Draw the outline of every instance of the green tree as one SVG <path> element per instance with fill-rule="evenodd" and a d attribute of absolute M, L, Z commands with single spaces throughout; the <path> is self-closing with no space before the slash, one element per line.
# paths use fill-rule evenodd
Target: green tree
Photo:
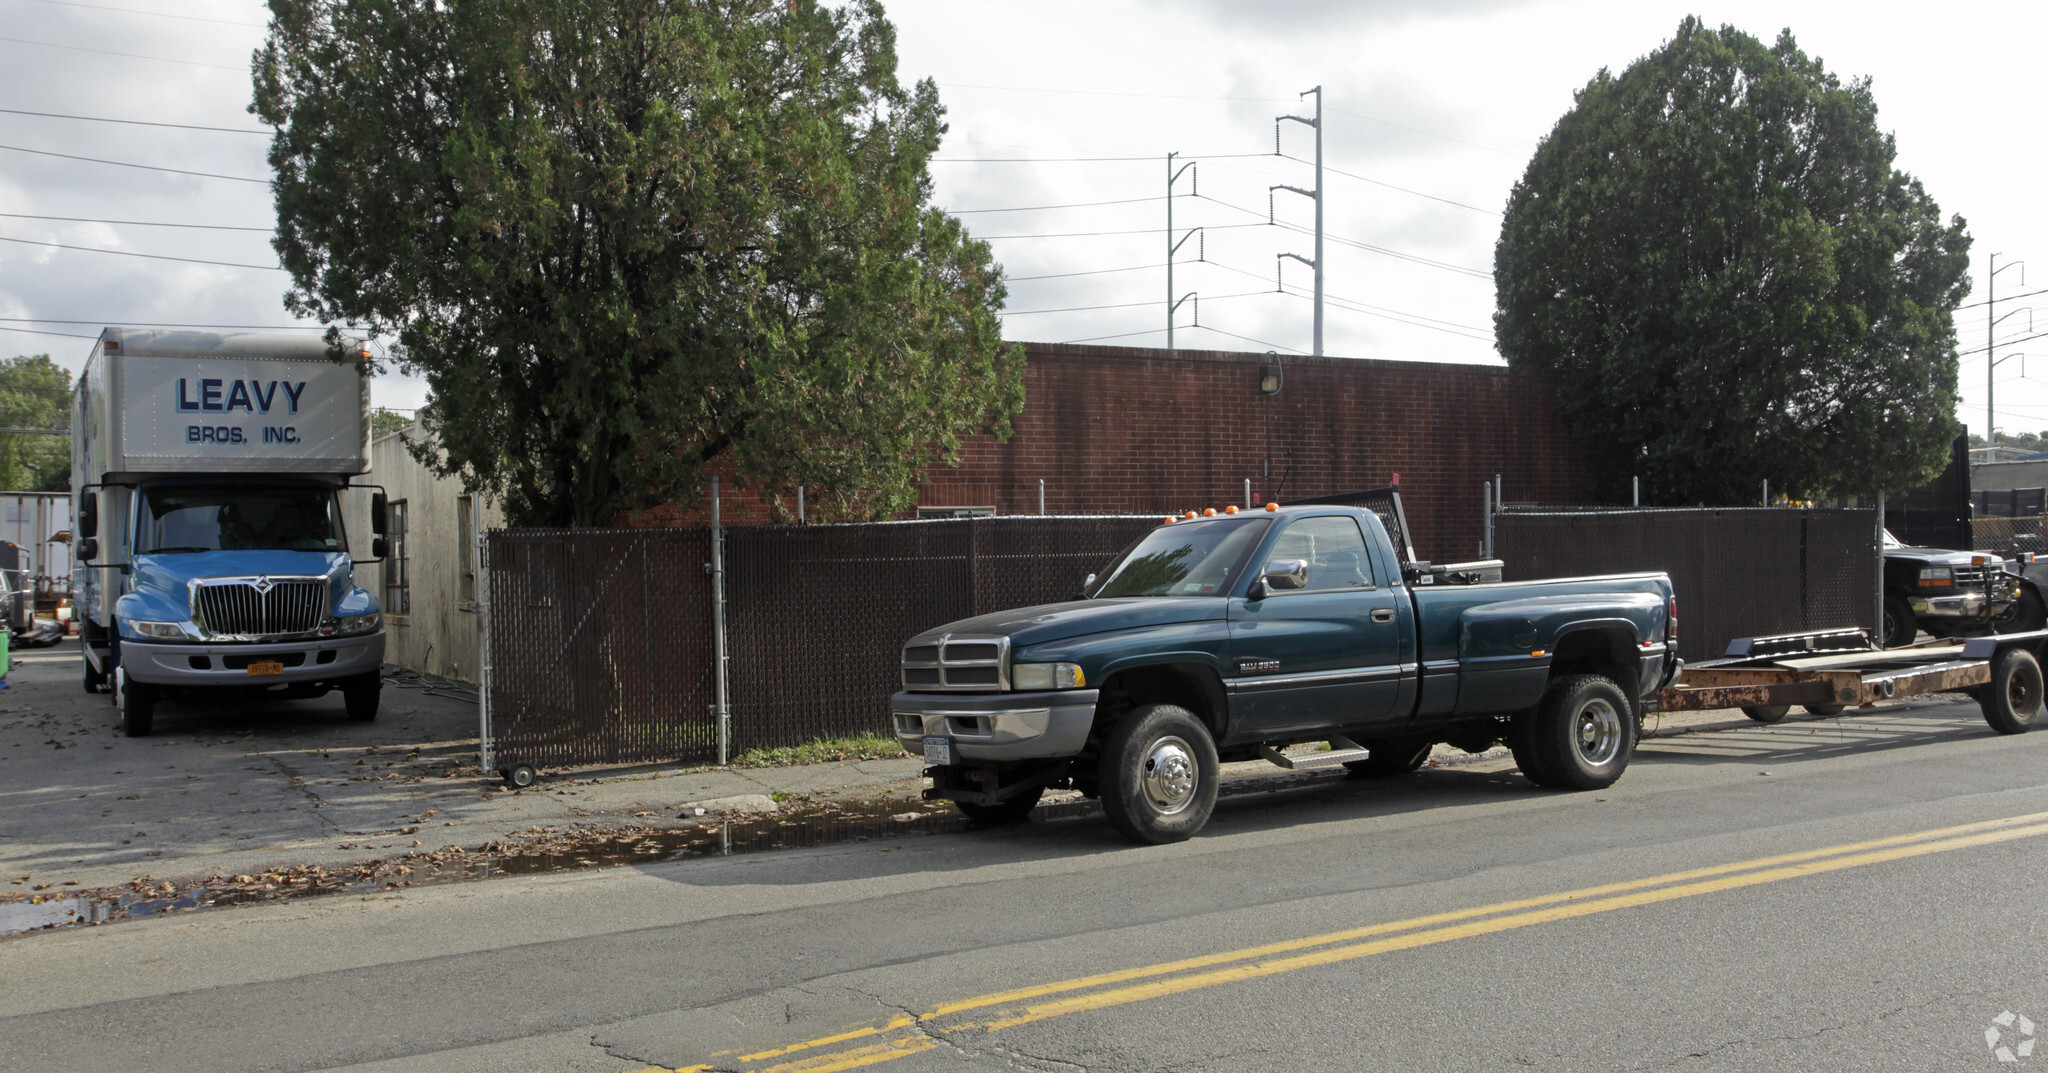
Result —
<path fill-rule="evenodd" d="M 0 491 L 68 491 L 70 486 L 70 440 L 68 436 L 73 377 L 45 354 L 0 360 L 0 428 L 27 430 L 50 430 L 59 434 L 25 431 L 0 433 Z"/>
<path fill-rule="evenodd" d="M 380 407 L 372 411 L 372 439 L 379 438 L 387 435 L 403 431 L 411 425 L 412 419 L 403 413 Z"/>
<path fill-rule="evenodd" d="M 607 525 L 623 510 L 698 498 L 708 464 L 725 460 L 741 480 L 776 494 L 807 485 L 818 508 L 850 517 L 905 509 L 928 462 L 956 462 L 962 436 L 986 429 L 1004 437 L 1022 401 L 1022 351 L 1002 342 L 996 315 L 1006 294 L 986 246 L 929 203 L 929 162 L 946 127 L 933 83 L 898 84 L 893 29 L 873 0 L 830 8 L 805 0 L 274 0 L 269 40 L 255 58 L 255 112 L 277 129 L 272 147 L 280 258 L 292 274 L 291 309 L 398 336 L 397 360 L 430 384 L 422 460 L 500 498 L 515 525 Z"/>
<path fill-rule="evenodd" d="M 1969 239 L 1960 216 L 1947 223 L 1917 180 L 1894 169 L 1894 139 L 1879 129 L 1868 79 L 1845 83 L 1799 50 L 1788 30 L 1770 47 L 1730 27 L 1715 31 L 1688 17 L 1672 40 L 1616 77 L 1602 69 L 1538 148 L 1509 201 L 1497 249 L 1497 339 L 1510 366 L 1547 373 L 1559 386 L 1563 415 L 1582 435 L 1598 468 L 1594 492 L 1619 497 L 1635 473 L 1661 502 L 1752 502 L 1760 481 L 1801 496 L 1915 487 L 1941 470 L 1957 432 L 1954 310 L 1966 293 Z"/>

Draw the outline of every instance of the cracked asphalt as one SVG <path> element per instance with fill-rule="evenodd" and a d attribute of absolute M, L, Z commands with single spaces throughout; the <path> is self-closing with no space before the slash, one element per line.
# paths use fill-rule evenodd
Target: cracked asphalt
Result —
<path fill-rule="evenodd" d="M 351 1073 L 635 1073 L 642 1070 L 1038 1070 L 1042 1071 L 2004 1069 L 1987 1034 L 2003 1011 L 2048 1023 L 2047 916 L 2036 907 L 2048 876 L 2048 733 L 1998 737 L 1968 701 L 1938 700 L 1768 726 L 1727 723 L 1646 742 L 1623 781 L 1605 792 L 1536 791 L 1498 756 L 1382 782 L 1323 778 L 1224 799 L 1209 830 L 1184 845 L 1127 846 L 1099 818 L 435 887 L 367 898 L 333 896 L 0 939 L 0 1049 L 10 1069 L 347 1070 Z"/>

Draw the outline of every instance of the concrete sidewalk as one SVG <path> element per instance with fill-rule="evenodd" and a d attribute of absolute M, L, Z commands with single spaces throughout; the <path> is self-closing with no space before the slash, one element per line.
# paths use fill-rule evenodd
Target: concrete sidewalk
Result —
<path fill-rule="evenodd" d="M 924 786 L 921 758 L 906 757 L 752 769 L 654 767 L 553 775 L 527 790 L 512 790 L 477 768 L 475 699 L 461 689 L 401 675 L 385 689 L 383 714 L 372 724 L 348 722 L 338 697 L 216 709 L 163 705 L 153 738 L 125 738 L 108 696 L 82 693 L 75 641 L 16 657 L 11 689 L 0 698 L 0 899 L 124 886 L 144 876 L 176 883 L 304 865 L 332 868 L 407 854 L 611 828 L 675 828 L 800 805 L 892 801 L 911 809 Z M 1737 711 L 1651 716 L 1652 738 L 1758 727 Z M 1513 770 L 1505 748 L 1474 757 L 1440 745 L 1430 763 Z M 1225 765 L 1224 779 L 1301 777 L 1256 761 Z M 1960 703 L 1926 698 L 1888 708 Z"/>

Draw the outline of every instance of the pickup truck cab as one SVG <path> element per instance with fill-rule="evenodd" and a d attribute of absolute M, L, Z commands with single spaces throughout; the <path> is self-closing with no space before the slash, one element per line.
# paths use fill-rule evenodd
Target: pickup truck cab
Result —
<path fill-rule="evenodd" d="M 1881 646 L 1892 649 L 1912 644 L 1920 629 L 1940 638 L 1977 634 L 2030 632 L 2048 625 L 2048 603 L 2042 598 L 2043 572 L 2031 567 L 2032 556 L 2010 565 L 1996 554 L 1906 545 L 1887 530 L 1883 532 L 1884 601 Z"/>
<path fill-rule="evenodd" d="M 1531 782 L 1566 789 L 1603 788 L 1621 775 L 1637 739 L 1643 699 L 1677 675 L 1676 606 L 1668 576 L 1651 573 L 1513 583 L 1466 583 L 1498 563 L 1434 568 L 1401 555 L 1374 511 L 1318 504 L 1169 520 L 1135 543 L 1075 600 L 974 617 L 919 634 L 902 649 L 902 690 L 892 697 L 893 728 L 907 750 L 926 756 L 930 798 L 952 799 L 968 816 L 987 822 L 1022 818 L 1049 786 L 1101 797 L 1111 823 L 1133 840 L 1157 843 L 1186 839 L 1204 825 L 1215 803 L 1219 762 L 1264 757 L 1289 768 L 1342 764 L 1365 777 L 1401 774 L 1418 769 L 1438 741 L 1478 753 L 1505 739 Z M 1307 742 L 1329 742 L 1330 752 L 1291 758 L 1279 749 Z"/>

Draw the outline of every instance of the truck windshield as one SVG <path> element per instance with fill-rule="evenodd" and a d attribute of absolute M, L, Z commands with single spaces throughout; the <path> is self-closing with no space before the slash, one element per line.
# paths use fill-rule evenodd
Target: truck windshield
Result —
<path fill-rule="evenodd" d="M 344 547 L 343 530 L 332 492 L 323 488 L 279 486 L 220 487 L 170 487 L 148 488 L 144 493 L 138 553 L 188 553 L 229 550 L 341 551 Z"/>
<path fill-rule="evenodd" d="M 1144 596 L 1218 596 L 1226 594 L 1250 553 L 1271 523 L 1266 518 L 1232 518 L 1164 526 L 1148 535 L 1109 571 L 1108 577 L 1094 594 L 1098 598 Z"/>

